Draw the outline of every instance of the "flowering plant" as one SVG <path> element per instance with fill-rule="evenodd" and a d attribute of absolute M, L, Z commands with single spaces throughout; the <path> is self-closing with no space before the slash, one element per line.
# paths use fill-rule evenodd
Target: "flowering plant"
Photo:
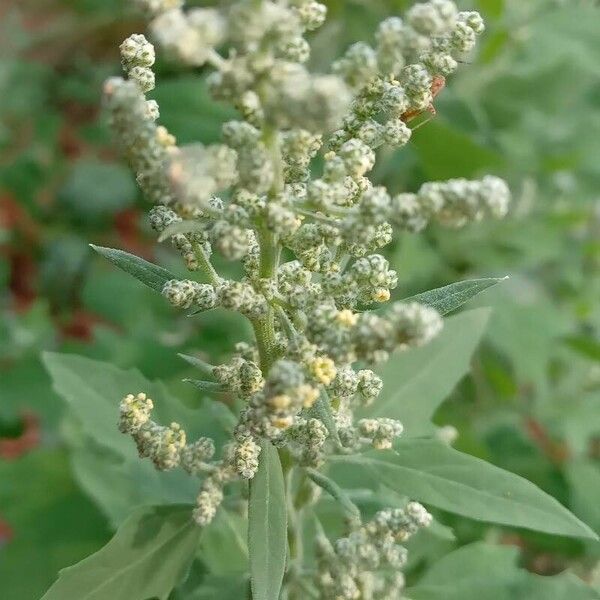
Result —
<path fill-rule="evenodd" d="M 433 519 L 420 502 L 487 520 L 556 532 L 537 511 L 555 512 L 575 531 L 581 524 L 566 511 L 562 512 L 531 484 L 455 453 L 440 441 L 414 439 L 402 446 L 403 423 L 394 414 L 381 414 L 377 404 L 384 382 L 373 369 L 396 352 L 413 351 L 435 342 L 443 330 L 443 316 L 495 281 L 469 281 L 386 306 L 399 279 L 380 250 L 392 241 L 393 231 L 418 233 L 431 223 L 457 228 L 486 217 L 503 218 L 511 195 L 499 177 L 426 183 L 414 193 L 393 193 L 369 180 L 380 147 L 402 148 L 433 107 L 434 98 L 485 29 L 477 12 L 460 12 L 451 0 L 432 0 L 414 5 L 403 19 L 394 16 L 380 23 L 373 46 L 360 42 L 352 45 L 327 74 L 313 74 L 305 66 L 311 55 L 307 34 L 323 25 L 327 7 L 313 0 L 241 0 L 220 8 L 183 9 L 178 0 L 137 0 L 150 21 L 150 36 L 169 59 L 210 72 L 206 81 L 215 100 L 232 103 L 240 117 L 223 125 L 221 145 L 180 145 L 159 121 L 159 105 L 146 95 L 154 88 L 155 47 L 141 33 L 129 36 L 120 47 L 125 78 L 109 78 L 103 90 L 116 137 L 152 207 L 148 219 L 161 240 L 170 240 L 191 274 L 180 280 L 164 269 L 118 250 L 95 249 L 157 291 L 175 307 L 195 312 L 223 309 L 240 313 L 250 322 L 255 339 L 237 344 L 229 361 L 215 366 L 197 357 L 184 357 L 202 374 L 191 382 L 216 401 L 225 393 L 234 412 L 225 443 L 217 444 L 211 435 L 191 436 L 188 422 L 159 422 L 153 411 L 161 402 L 145 389 L 133 389 L 121 399 L 118 429 L 132 438 L 140 457 L 149 459 L 159 472 L 179 469 L 200 480 L 194 507 L 169 512 L 163 507 L 142 518 L 167 524 L 153 536 L 154 543 L 172 527 L 169 549 L 179 548 L 175 562 L 157 552 L 159 576 L 146 570 L 146 581 L 129 584 L 135 598 L 167 597 L 195 556 L 198 535 L 211 528 L 220 511 L 232 506 L 248 520 L 249 578 L 241 576 L 242 595 L 264 600 L 283 598 L 384 599 L 404 598 L 405 542 Z M 351 492 L 357 472 L 381 489 L 380 500 L 396 502 L 370 511 Z M 318 511 L 325 495 L 334 499 L 344 515 L 344 530 L 333 540 Z M 212 254 L 241 263 L 241 277 L 235 279 L 217 271 Z M 61 598 L 80 574 L 75 566 L 49 591 L 48 598 Z M 508 486 L 525 508 L 502 517 L 499 505 Z M 124 544 L 135 554 L 135 526 L 126 523 L 109 546 Z M 426 479 L 447 463 L 450 492 Z M 461 505 L 451 485 L 472 488 L 479 501 Z M 483 469 L 486 477 L 465 480 L 462 469 Z M 202 586 L 217 585 L 205 576 Z"/>

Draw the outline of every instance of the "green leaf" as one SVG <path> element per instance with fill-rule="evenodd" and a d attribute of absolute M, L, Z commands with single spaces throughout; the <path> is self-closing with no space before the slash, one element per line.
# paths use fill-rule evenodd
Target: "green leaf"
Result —
<path fill-rule="evenodd" d="M 253 600 L 279 600 L 287 554 L 287 516 L 284 477 L 278 453 L 275 447 L 267 441 L 263 441 L 257 472 L 250 485 L 248 544 L 250 552 L 251 583 Z"/>
<path fill-rule="evenodd" d="M 218 393 L 222 394 L 228 392 L 228 388 L 222 384 L 217 382 L 187 378 L 182 380 L 185 383 L 189 383 L 195 386 L 197 389 L 211 393 Z"/>
<path fill-rule="evenodd" d="M 212 523 L 204 528 L 200 544 L 199 556 L 203 564 L 207 567 L 211 574 L 222 575 L 233 573 L 245 573 L 248 569 L 248 560 L 249 556 L 247 540 L 247 519 L 236 513 L 220 507 Z"/>
<path fill-rule="evenodd" d="M 552 534 L 597 539 L 597 535 L 556 500 L 525 479 L 471 456 L 457 451 L 436 440 L 405 440 L 397 444 L 394 451 L 369 452 L 363 455 L 340 456 L 332 458 L 333 463 L 331 476 L 343 486 L 362 487 L 379 484 L 405 496 L 475 520 L 497 523 L 511 527 L 524 528 Z"/>
<path fill-rule="evenodd" d="M 502 278 L 490 278 L 476 279 L 459 282 L 412 296 L 401 301 L 404 302 L 416 302 L 430 306 L 436 309 L 441 315 L 445 315 L 455 310 L 477 295 L 489 288 L 494 286 L 500 282 L 505 281 L 508 277 Z"/>
<path fill-rule="evenodd" d="M 176 421 L 184 427 L 190 441 L 202 436 L 211 436 L 219 447 L 228 437 L 219 410 L 212 410 L 211 403 L 204 401 L 198 409 L 189 409 L 172 396 L 161 382 L 150 382 L 136 370 L 121 370 L 109 364 L 73 355 L 46 353 L 42 357 L 53 382 L 53 388 L 65 401 L 80 430 L 69 437 L 73 453 L 73 464 L 81 486 L 105 513 L 115 527 L 134 507 L 151 503 L 158 504 L 192 502 L 197 492 L 197 482 L 179 470 L 158 472 L 148 460 L 140 459 L 132 439 L 117 430 L 119 402 L 124 395 L 144 391 L 154 400 L 153 418 L 158 422 L 166 424 Z"/>
<path fill-rule="evenodd" d="M 570 505 L 575 513 L 581 518 L 586 520 L 595 531 L 600 531 L 600 504 L 598 500 L 600 497 L 600 468 L 597 463 L 583 459 L 570 462 L 565 466 L 565 474 L 569 483 L 570 491 Z"/>
<path fill-rule="evenodd" d="M 249 582 L 244 578 L 228 576 L 221 576 L 207 575 L 204 579 L 202 584 L 194 590 L 187 593 L 181 600 L 240 600 L 249 597 Z"/>
<path fill-rule="evenodd" d="M 13 533 L 6 538 L 4 530 L 0 534 L 0 597 L 4 600 L 24 600 L 39 599 L 56 578 L 59 570 L 80 560 L 101 548 L 111 536 L 102 514 L 79 489 L 72 475 L 66 450 L 57 448 L 49 449 L 39 448 L 16 460 L 0 460 L 0 526 L 7 525 Z"/>
<path fill-rule="evenodd" d="M 96 553 L 73 566 L 61 571 L 57 581 L 41 600 L 146 600 L 150 598 L 165 600 L 171 591 L 184 575 L 192 561 L 198 542 L 201 530 L 192 520 L 190 506 L 140 508 L 125 521 L 107 545 Z"/>
<path fill-rule="evenodd" d="M 553 577 L 540 577 L 517 567 L 518 549 L 513 547 L 489 545 L 483 542 L 477 542 L 463 547 L 450 553 L 434 564 L 416 586 L 407 590 L 407 596 L 414 600 L 565 600 L 592 600 L 600 597 L 592 589 L 572 574 L 563 574 Z"/>
<path fill-rule="evenodd" d="M 422 166 L 428 178 L 434 180 L 443 180 L 455 177 L 469 177 L 476 176 L 480 172 L 492 170 L 502 166 L 504 159 L 500 154 L 486 146 L 477 143 L 468 135 L 456 129 L 438 117 L 414 133 L 412 137 L 411 144 L 418 155 Z"/>
<path fill-rule="evenodd" d="M 378 400 L 367 411 L 368 416 L 382 416 L 399 419 L 403 423 L 407 437 L 415 437 L 431 433 L 433 429 L 430 420 L 438 407 L 469 369 L 471 357 L 483 334 L 490 314 L 488 309 L 476 309 L 445 319 L 443 331 L 429 345 L 394 355 L 379 372 L 384 382 L 384 388 Z"/>
<path fill-rule="evenodd" d="M 91 244 L 92 249 L 106 258 L 115 265 L 121 269 L 156 291 L 161 292 L 166 282 L 171 279 L 177 279 L 174 275 L 164 268 L 121 250 L 102 247 Z"/>

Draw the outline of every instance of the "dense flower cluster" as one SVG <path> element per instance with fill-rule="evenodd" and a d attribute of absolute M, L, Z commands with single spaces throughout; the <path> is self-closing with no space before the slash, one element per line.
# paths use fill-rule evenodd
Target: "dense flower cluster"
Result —
<path fill-rule="evenodd" d="M 180 0 L 135 0 L 149 20 L 151 38 L 169 58 L 209 70 L 208 87 L 215 100 L 233 103 L 240 117 L 222 126 L 222 143 L 180 145 L 159 122 L 159 105 L 145 96 L 154 88 L 154 48 L 142 34 L 131 35 L 120 47 L 125 78 L 112 78 L 105 84 L 105 98 L 115 132 L 147 199 L 154 205 L 150 212 L 150 225 L 182 255 L 191 278 L 166 281 L 161 293 L 174 307 L 201 312 L 219 307 L 247 316 L 255 332 L 255 344 L 239 344 L 229 362 L 203 369 L 210 379 L 204 388 L 230 392 L 243 407 L 231 441 L 215 461 L 213 441 L 203 438 L 190 443 L 178 423 L 164 428 L 151 420 L 152 401 L 142 393 L 122 399 L 120 430 L 133 436 L 141 456 L 150 458 L 159 470 L 180 466 L 191 474 L 205 475 L 193 516 L 200 526 L 210 522 L 223 498 L 223 486 L 230 481 L 255 477 L 263 443 L 271 442 L 304 467 L 318 467 L 330 452 L 353 452 L 363 448 L 389 449 L 403 430 L 400 422 L 386 418 L 354 420 L 354 410 L 375 402 L 383 382 L 369 367 L 387 359 L 392 352 L 426 344 L 439 333 L 443 320 L 433 308 L 414 303 L 395 303 L 383 314 L 368 309 L 389 300 L 399 278 L 379 250 L 391 242 L 394 229 L 416 233 L 432 223 L 456 228 L 483 218 L 505 216 L 510 197 L 506 184 L 496 177 L 428 183 L 414 193 L 393 194 L 369 180 L 380 147 L 403 147 L 411 138 L 410 120 L 433 108 L 434 97 L 485 28 L 477 12 L 459 12 L 451 0 L 432 0 L 412 6 L 404 20 L 394 16 L 380 24 L 373 46 L 357 42 L 324 74 L 313 74 L 305 67 L 311 51 L 306 36 L 325 22 L 326 6 L 311 0 L 275 1 L 240 0 L 221 8 L 184 9 Z M 387 565 L 396 568 L 403 564 L 403 552 L 396 544 L 430 519 L 419 505 L 409 504 L 405 511 L 386 511 L 330 548 L 323 541 L 320 582 L 326 598 L 393 598 L 400 582 L 371 574 Z M 211 259 L 214 252 L 242 265 L 243 277 L 236 281 L 216 272 Z"/>
<path fill-rule="evenodd" d="M 399 600 L 403 597 L 404 579 L 401 570 L 406 563 L 407 555 L 406 549 L 399 544 L 408 539 L 421 528 L 430 526 L 432 518 L 422 505 L 411 501 L 404 509 L 391 509 L 379 511 L 367 524 L 355 528 L 347 537 L 339 538 L 333 545 L 322 532 L 317 538 L 318 557 L 317 586 L 321 593 L 319 597 L 325 600 L 351 600 L 379 598 L 389 600 Z"/>

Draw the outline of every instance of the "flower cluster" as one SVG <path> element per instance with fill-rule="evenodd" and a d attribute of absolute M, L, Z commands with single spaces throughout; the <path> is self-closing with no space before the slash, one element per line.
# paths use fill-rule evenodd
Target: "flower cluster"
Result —
<path fill-rule="evenodd" d="M 152 41 L 171 59 L 209 70 L 208 86 L 215 100 L 232 103 L 240 117 L 223 125 L 221 144 L 178 146 L 174 137 L 160 124 L 158 103 L 146 96 L 154 88 L 154 48 L 142 34 L 131 35 L 120 47 L 125 78 L 111 78 L 105 85 L 106 102 L 117 137 L 144 194 L 151 203 L 150 224 L 163 240 L 170 240 L 190 271 L 189 279 L 166 280 L 161 293 L 173 307 L 203 311 L 219 308 L 239 312 L 249 320 L 255 333 L 254 344 L 238 344 L 229 362 L 205 368 L 205 388 L 228 392 L 242 408 L 231 441 L 216 459 L 213 441 L 204 437 L 189 443 L 180 425 L 161 426 L 151 420 L 152 401 L 143 394 L 127 396 L 121 403 L 120 430 L 132 436 L 142 457 L 149 457 L 160 470 L 182 466 L 189 474 L 204 476 L 193 517 L 199 525 L 209 524 L 224 496 L 225 483 L 253 478 L 258 470 L 263 443 L 272 443 L 301 467 L 318 467 L 330 453 L 390 448 L 403 429 L 400 422 L 386 418 L 354 420 L 354 411 L 375 402 L 384 384 L 370 367 L 388 358 L 391 353 L 426 344 L 439 333 L 443 322 L 436 310 L 420 304 L 395 302 L 382 314 L 369 309 L 389 300 L 399 278 L 380 250 L 391 242 L 394 230 L 418 232 L 431 222 L 455 228 L 486 217 L 501 218 L 507 211 L 510 193 L 502 180 L 489 176 L 477 181 L 457 180 L 424 184 L 416 193 L 393 194 L 369 180 L 380 147 L 402 147 L 411 139 L 410 121 L 428 109 L 463 55 L 471 50 L 484 25 L 477 13 L 459 11 L 451 0 L 432 0 L 414 5 L 403 20 L 396 16 L 381 23 L 373 45 L 355 43 L 328 73 L 313 74 L 305 67 L 311 51 L 307 35 L 325 22 L 326 6 L 313 0 L 275 1 L 238 0 L 222 8 L 184 8 L 179 0 L 134 0 L 149 20 Z M 319 576 L 324 598 L 393 597 L 400 582 L 376 571 L 403 565 L 404 553 L 397 544 L 430 519 L 418 504 L 409 504 L 405 510 L 385 511 L 331 547 L 323 541 Z M 241 263 L 242 277 L 233 280 L 215 271 L 212 254 Z"/>
<path fill-rule="evenodd" d="M 168 427 L 161 426 L 150 419 L 153 403 L 151 399 L 147 397 L 145 393 L 140 393 L 135 396 L 130 394 L 123 399 L 120 406 L 119 430 L 124 433 L 131 434 L 136 444 L 140 457 L 150 458 L 158 470 L 170 470 L 180 464 L 182 451 L 186 448 L 186 435 L 179 424 L 173 423 Z"/>
<path fill-rule="evenodd" d="M 347 537 L 338 538 L 333 545 L 322 533 L 317 537 L 318 565 L 316 584 L 321 593 L 319 597 L 325 600 L 356 600 L 360 598 L 379 598 L 389 600 L 401 600 L 404 587 L 404 579 L 400 569 L 405 565 L 407 557 L 406 549 L 399 544 L 408 539 L 421 528 L 430 526 L 432 518 L 422 505 L 411 501 L 404 509 L 389 509 L 378 512 L 371 521 L 354 529 Z"/>

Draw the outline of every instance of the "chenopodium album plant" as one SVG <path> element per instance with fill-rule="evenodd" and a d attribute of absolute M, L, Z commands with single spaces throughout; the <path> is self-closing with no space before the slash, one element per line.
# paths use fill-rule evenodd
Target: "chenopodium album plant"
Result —
<path fill-rule="evenodd" d="M 319 487 L 339 497 L 335 484 L 317 471 L 331 453 L 356 453 L 365 448 L 389 449 L 404 429 L 398 420 L 387 418 L 354 419 L 355 408 L 373 403 L 382 389 L 382 381 L 369 367 L 396 351 L 426 344 L 442 330 L 442 319 L 435 309 L 419 303 L 393 303 L 387 312 L 373 312 L 372 306 L 389 301 L 398 276 L 378 251 L 392 241 L 393 228 L 416 233 L 433 221 L 456 228 L 485 216 L 502 217 L 508 209 L 509 191 L 503 180 L 490 176 L 478 181 L 457 180 L 424 184 L 418 192 L 394 195 L 369 180 L 378 147 L 403 147 L 411 138 L 410 120 L 432 108 L 434 96 L 485 28 L 477 12 L 459 12 L 453 2 L 445 0 L 416 4 L 403 20 L 395 16 L 380 24 L 374 45 L 355 43 L 326 75 L 310 73 L 305 66 L 311 52 L 305 36 L 325 21 L 326 7 L 318 2 L 241 1 L 224 10 L 199 8 L 184 12 L 177 1 L 145 0 L 139 3 L 151 18 L 150 31 L 162 51 L 188 65 L 213 67 L 207 84 L 215 99 L 233 103 L 241 118 L 223 124 L 221 145 L 180 145 L 158 121 L 159 105 L 144 95 L 153 89 L 155 50 L 143 35 L 133 34 L 120 45 L 126 79 L 112 78 L 105 85 L 106 101 L 118 139 L 137 176 L 138 183 L 151 203 L 150 223 L 163 239 L 170 238 L 191 273 L 204 277 L 166 280 L 161 292 L 174 307 L 204 311 L 219 307 L 242 313 L 252 323 L 255 343 L 238 343 L 230 362 L 215 366 L 193 361 L 209 379 L 196 382 L 201 389 L 234 393 L 241 409 L 231 441 L 217 454 L 212 438 L 188 439 L 181 423 L 159 424 L 152 420 L 153 400 L 140 390 L 121 401 L 119 429 L 133 437 L 141 457 L 148 457 L 160 471 L 179 467 L 202 480 L 192 517 L 200 528 L 212 522 L 230 481 L 250 480 L 250 496 L 271 493 L 265 479 L 281 476 L 286 489 L 279 510 L 295 513 L 303 507 L 296 500 L 311 504 Z M 410 501 L 405 507 L 382 510 L 365 523 L 356 509 L 349 510 L 348 535 L 332 542 L 321 532 L 317 537 L 318 566 L 313 586 L 321 598 L 401 598 L 406 551 L 400 544 L 432 519 L 421 504 Z M 298 533 L 290 528 L 287 588 L 302 587 Z M 244 278 L 235 281 L 221 276 L 210 263 L 213 251 L 242 263 Z M 296 469 L 313 483 L 301 485 Z M 257 582 L 252 584 L 257 598 L 264 597 Z M 219 47 L 228 47 L 227 55 L 217 53 Z M 272 472 L 260 475 L 261 464 Z M 287 514 L 292 523 L 299 515 Z"/>
<path fill-rule="evenodd" d="M 386 416 L 356 419 L 354 415 L 375 402 L 384 384 L 372 368 L 395 352 L 426 345 L 442 331 L 443 319 L 431 302 L 393 302 L 387 309 L 373 310 L 389 300 L 398 277 L 380 251 L 392 241 L 393 230 L 419 232 L 431 222 L 457 228 L 487 216 L 499 218 L 506 214 L 510 196 L 506 183 L 496 177 L 428 183 L 414 193 L 393 194 L 369 180 L 378 148 L 406 146 L 411 137 L 410 122 L 433 111 L 433 99 L 485 29 L 477 12 L 459 12 L 451 0 L 434 0 L 413 5 L 404 18 L 392 17 L 379 24 L 374 45 L 357 42 L 324 74 L 312 74 L 305 65 L 311 54 L 305 35 L 324 24 L 326 7 L 312 0 L 241 0 L 220 8 L 196 8 L 184 11 L 178 0 L 136 0 L 149 19 L 151 37 L 171 60 L 210 70 L 208 85 L 214 100 L 232 103 L 240 118 L 223 124 L 221 145 L 181 145 L 159 122 L 159 105 L 145 95 L 154 88 L 155 47 L 141 34 L 133 34 L 120 45 L 125 78 L 108 79 L 103 90 L 114 130 L 147 199 L 154 204 L 148 216 L 161 241 L 170 239 L 190 271 L 189 279 L 176 279 L 163 269 L 116 250 L 96 249 L 158 291 L 175 307 L 196 312 L 220 308 L 242 313 L 253 327 L 254 341 L 237 343 L 230 361 L 216 366 L 188 356 L 204 377 L 193 382 L 208 394 L 228 392 L 239 412 L 230 442 L 220 449 L 209 436 L 189 440 L 183 423 L 157 423 L 153 418 L 153 401 L 144 390 L 133 390 L 120 403 L 119 430 L 132 437 L 141 455 L 161 471 L 179 468 L 200 479 L 196 503 L 186 517 L 202 529 L 211 524 L 230 488 L 246 481 L 252 598 L 394 599 L 403 597 L 403 567 L 408 556 L 402 544 L 419 529 L 431 525 L 432 516 L 418 501 L 381 509 L 366 518 L 339 483 L 324 472 L 328 462 L 391 449 L 403 431 L 402 422 Z M 323 491 L 337 501 L 347 521 L 346 535 L 332 541 L 312 510 Z M 217 272 L 211 259 L 214 252 L 242 264 L 243 278 L 234 281 Z M 302 531 L 309 522 L 316 528 L 313 565 L 306 565 Z M 485 498 L 472 516 L 486 519 Z M 522 513 L 514 525 L 528 526 Z M 389 465 L 381 459 L 383 477 Z"/>

